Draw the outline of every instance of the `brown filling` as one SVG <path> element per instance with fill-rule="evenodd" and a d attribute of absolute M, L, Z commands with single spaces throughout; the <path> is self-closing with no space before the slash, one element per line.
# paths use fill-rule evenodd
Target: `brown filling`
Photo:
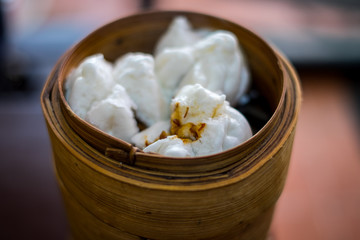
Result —
<path fill-rule="evenodd" d="M 195 141 L 199 139 L 206 125 L 205 123 L 201 123 L 195 124 L 190 122 L 185 124 L 182 123 L 182 117 L 184 118 L 188 115 L 189 109 L 187 106 L 184 116 L 181 116 L 180 111 L 180 106 L 178 102 L 175 104 L 175 108 L 171 116 L 171 122 L 170 135 L 176 135 L 183 140 L 186 139 L 193 141 Z"/>
<path fill-rule="evenodd" d="M 183 124 L 182 122 L 182 118 L 184 118 L 188 115 L 189 111 L 189 107 L 187 107 L 183 117 L 182 115 L 181 117 L 180 110 L 180 105 L 178 102 L 175 104 L 175 108 L 171 116 L 171 122 L 170 133 L 168 133 L 164 131 L 162 131 L 158 138 L 156 138 L 153 142 L 149 142 L 146 138 L 145 142 L 145 146 L 147 146 L 158 140 L 163 139 L 170 135 L 175 135 L 179 138 L 185 143 L 190 143 L 197 140 L 201 137 L 201 133 L 202 133 L 206 126 L 206 123 L 201 123 L 195 124 L 190 122 L 188 123 Z M 215 115 L 217 109 L 216 108 L 215 113 L 214 112 Z"/>

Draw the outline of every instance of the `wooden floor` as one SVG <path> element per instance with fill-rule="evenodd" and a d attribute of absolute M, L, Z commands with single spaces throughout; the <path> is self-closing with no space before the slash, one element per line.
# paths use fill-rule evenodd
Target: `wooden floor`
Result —
<path fill-rule="evenodd" d="M 301 240 L 305 239 L 320 240 L 360 240 L 360 229 L 357 225 L 360 221 L 360 159 L 358 127 L 355 117 L 354 104 L 346 81 L 342 75 L 332 72 L 315 72 L 300 73 L 303 86 L 303 103 L 296 134 L 292 158 L 287 181 L 284 191 L 278 203 L 269 237 L 276 240 Z M 1 155 L 0 168 L 0 207 L 0 230 L 3 239 L 66 239 L 69 234 L 64 210 L 56 183 L 52 167 L 50 145 L 38 100 L 38 94 L 27 96 L 17 97 L 18 101 L 0 98 L 0 151 Z"/>

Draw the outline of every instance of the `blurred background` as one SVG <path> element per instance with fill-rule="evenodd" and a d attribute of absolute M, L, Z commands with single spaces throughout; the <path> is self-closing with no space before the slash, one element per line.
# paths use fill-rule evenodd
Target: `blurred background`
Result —
<path fill-rule="evenodd" d="M 301 240 L 305 239 L 324 240 L 355 240 L 360 238 L 360 151 L 360 0 L 195 0 L 105 0 L 101 1 L 89 0 L 0 0 L 0 230 L 1 239 L 68 239 L 69 232 L 60 193 L 55 180 L 51 158 L 51 148 L 40 106 L 40 93 L 48 75 L 58 58 L 75 43 L 100 26 L 118 18 L 148 10 L 191 10 L 222 17 L 240 24 L 254 31 L 282 51 L 296 67 L 301 79 L 303 90 L 303 102 L 287 182 L 283 193 L 279 200 L 269 236 L 272 240 Z"/>

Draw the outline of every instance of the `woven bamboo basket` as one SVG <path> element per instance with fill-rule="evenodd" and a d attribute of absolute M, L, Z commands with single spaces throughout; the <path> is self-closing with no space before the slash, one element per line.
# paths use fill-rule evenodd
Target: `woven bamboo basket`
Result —
<path fill-rule="evenodd" d="M 254 33 L 234 23 L 214 17 L 197 13 L 185 12 L 151 12 L 123 18 L 98 29 L 68 51 L 56 64 L 45 85 L 41 97 L 41 103 L 52 145 L 54 166 L 66 208 L 73 239 L 241 239 L 252 240 L 265 239 L 272 217 L 276 202 L 282 191 L 287 173 L 301 98 L 301 93 L 298 78 L 293 68 L 285 58 Z M 195 28 L 208 28 L 229 30 L 237 36 L 243 48 L 250 67 L 254 87 L 260 92 L 270 109 L 270 117 L 251 139 L 238 146 L 221 153 L 202 157 L 188 158 L 174 158 L 145 153 L 128 143 L 110 136 L 85 122 L 74 114 L 65 100 L 63 87 L 67 74 L 87 56 L 97 53 L 103 53 L 106 58 L 111 61 L 128 52 L 138 51 L 152 53 L 155 43 L 168 26 L 169 22 L 177 15 L 186 16 Z"/>

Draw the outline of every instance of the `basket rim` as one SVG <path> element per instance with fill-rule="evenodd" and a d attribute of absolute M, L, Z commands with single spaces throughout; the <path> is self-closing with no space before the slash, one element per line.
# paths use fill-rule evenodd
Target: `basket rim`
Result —
<path fill-rule="evenodd" d="M 215 17 L 211 15 L 189 11 L 154 11 L 136 14 L 132 15 L 116 20 L 105 25 L 97 29 L 84 38 L 84 39 L 77 44 L 72 47 L 66 54 L 64 60 L 59 67 L 59 72 L 63 72 L 66 67 L 67 62 L 71 60 L 72 53 L 76 51 L 85 40 L 104 28 L 109 27 L 119 21 L 122 21 L 128 19 L 133 19 L 139 16 L 151 15 L 158 14 L 169 14 L 185 15 L 189 14 L 200 15 L 208 17 L 221 19 L 219 17 Z M 131 145 L 131 144 L 121 139 L 115 137 L 97 128 L 78 116 L 71 108 L 68 103 L 64 94 L 64 85 L 66 80 L 66 76 L 59 76 L 58 81 L 58 86 L 60 93 L 60 98 L 63 105 L 66 110 L 72 117 L 76 119 L 87 127 L 94 131 L 101 132 L 105 136 L 119 142 L 124 145 Z M 285 83 L 284 85 L 283 83 L 281 96 L 278 103 L 276 108 L 269 119 L 263 127 L 250 138 L 241 144 L 240 145 L 245 144 L 258 135 L 264 128 L 268 128 L 274 120 L 276 113 L 280 107 L 283 102 L 286 89 Z M 205 156 L 189 157 L 169 157 L 157 154 L 147 153 L 140 151 L 142 155 L 143 154 L 156 158 L 180 159 L 185 161 L 195 159 L 201 159 L 205 157 L 217 156 L 225 152 L 229 152 L 238 146 L 234 147 L 219 153 L 211 154 Z M 244 30 L 252 34 L 260 40 L 267 46 L 271 49 L 274 50 L 269 44 L 262 40 L 263 39 L 251 31 L 244 27 L 235 23 Z M 220 20 L 234 24 L 234 23 L 224 19 Z M 280 69 L 281 67 L 280 61 L 276 64 Z M 273 55 L 276 55 L 275 51 Z"/>
<path fill-rule="evenodd" d="M 295 108 L 293 110 L 295 115 L 293 117 L 289 126 L 283 134 L 281 141 L 277 148 L 276 148 L 271 151 L 278 151 L 287 139 L 295 127 L 300 105 L 300 86 L 297 80 L 297 76 L 288 60 L 275 49 L 263 40 L 257 35 L 251 31 L 235 23 L 216 17 L 210 15 L 186 11 L 158 11 L 154 12 L 150 12 L 137 14 L 126 17 L 125 19 L 130 19 L 135 18 L 140 15 L 165 14 L 189 14 L 202 15 L 208 17 L 214 18 L 234 24 L 235 24 L 257 38 L 268 47 L 278 60 L 276 64 L 283 73 L 287 71 L 295 84 L 296 100 Z M 144 155 L 155 160 L 163 159 L 172 160 L 176 159 L 185 163 L 196 161 L 200 159 L 216 159 L 221 155 L 225 153 L 235 154 L 240 145 L 244 148 L 254 142 L 259 136 L 273 125 L 284 103 L 287 89 L 289 84 L 283 76 L 282 81 L 283 85 L 282 87 L 281 96 L 277 105 L 270 118 L 263 127 L 248 140 L 237 146 L 222 152 L 205 156 L 195 157 L 178 158 L 152 154 L 148 153 L 136 152 L 137 155 Z M 71 117 L 93 130 L 101 133 L 106 137 L 118 142 L 130 151 L 134 148 L 131 144 L 120 139 L 113 137 L 90 124 L 76 115 L 72 110 L 68 104 L 65 97 L 63 88 L 66 78 L 62 75 L 58 75 L 55 82 L 52 84 L 57 84 L 60 94 L 60 103 L 68 114 Z M 59 73 L 59 72 L 65 74 L 64 71 L 69 61 L 71 61 L 71 56 L 88 37 L 102 29 L 123 20 L 125 18 L 121 18 L 102 27 L 96 30 L 66 52 L 66 54 L 59 60 L 54 69 L 54 74 Z M 233 181 L 237 181 L 241 178 L 245 178 L 268 161 L 269 159 L 265 158 L 258 162 L 245 174 L 238 175 Z M 42 102 L 43 112 L 49 107 L 46 103 L 47 94 L 44 87 L 41 98 Z M 179 189 L 173 186 L 172 187 L 173 190 L 179 190 L 183 188 L 178 185 Z M 46 85 L 49 88 L 51 84 L 48 81 Z M 218 181 L 212 184 L 219 184 L 223 181 Z M 193 186 L 193 190 L 199 190 L 196 186 Z M 114 177 L 121 177 L 117 174 L 113 174 Z M 160 187 L 161 185 L 156 184 L 152 187 L 158 186 L 156 188 Z M 201 185 L 201 189 L 203 189 L 205 185 Z M 144 182 L 139 183 L 143 186 Z M 100 171 L 108 171 L 103 169 Z M 146 183 L 150 185 L 154 183 Z M 272 154 L 268 154 L 269 157 Z M 231 182 L 227 182 L 228 185 Z"/>

